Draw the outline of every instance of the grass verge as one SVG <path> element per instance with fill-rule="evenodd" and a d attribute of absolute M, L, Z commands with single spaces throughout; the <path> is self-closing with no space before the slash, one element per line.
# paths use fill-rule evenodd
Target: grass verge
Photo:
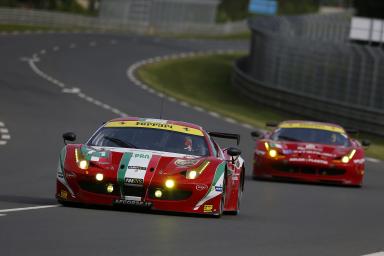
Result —
<path fill-rule="evenodd" d="M 234 60 L 239 58 L 244 54 L 224 54 L 165 61 L 147 65 L 138 70 L 138 75 L 140 79 L 157 90 L 173 97 L 232 118 L 240 122 L 248 123 L 256 127 L 263 128 L 266 121 L 282 121 L 288 119 L 302 119 L 301 117 L 281 112 L 255 103 L 241 96 L 231 85 L 231 81 L 232 65 Z M 366 152 L 368 156 L 378 158 L 384 160 L 384 138 L 372 135 L 361 134 L 360 137 L 370 139 L 373 144 Z"/>

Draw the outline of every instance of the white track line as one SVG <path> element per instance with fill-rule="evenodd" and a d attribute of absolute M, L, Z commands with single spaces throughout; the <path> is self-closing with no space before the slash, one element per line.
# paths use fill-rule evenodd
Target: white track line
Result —
<path fill-rule="evenodd" d="M 375 252 L 377 253 L 366 254 L 361 256 L 384 256 L 384 252 Z"/>
<path fill-rule="evenodd" d="M 109 105 L 84 94 L 79 88 L 75 87 L 70 87 L 48 75 L 39 69 L 35 62 L 37 62 L 41 61 L 35 56 L 32 58 L 22 58 L 23 60 L 27 60 L 28 63 L 33 72 L 35 73 L 42 78 L 59 87 L 62 88 L 61 92 L 66 93 L 70 95 L 75 95 L 81 99 L 83 99 L 95 105 L 113 113 L 121 116 L 122 117 L 126 117 L 129 115 L 118 109 L 114 108 Z"/>
<path fill-rule="evenodd" d="M 373 163 L 380 163 L 381 161 L 377 159 L 368 157 L 366 157 L 366 160 Z"/>
<path fill-rule="evenodd" d="M 30 207 L 18 208 L 8 209 L 4 209 L 0 210 L 0 214 L 8 213 L 13 212 L 23 211 L 34 210 L 50 208 L 58 207 L 61 205 L 57 204 L 56 205 L 52 205 L 38 206 Z"/>

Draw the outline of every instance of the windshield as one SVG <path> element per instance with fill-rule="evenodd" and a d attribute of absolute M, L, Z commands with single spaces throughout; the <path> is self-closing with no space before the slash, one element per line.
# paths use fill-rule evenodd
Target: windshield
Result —
<path fill-rule="evenodd" d="M 345 146 L 351 146 L 347 135 L 341 133 L 324 130 L 319 129 L 299 128 L 278 128 L 272 135 L 272 140 L 286 141 L 305 142 L 313 143 L 318 144 L 336 145 Z"/>
<path fill-rule="evenodd" d="M 103 127 L 89 140 L 88 145 L 92 146 L 113 147 L 134 148 L 158 151 L 162 151 L 183 154 L 201 156 L 209 156 L 209 151 L 204 136 L 200 136 L 171 131 L 147 128 L 126 128 L 128 127 L 111 128 Z"/>

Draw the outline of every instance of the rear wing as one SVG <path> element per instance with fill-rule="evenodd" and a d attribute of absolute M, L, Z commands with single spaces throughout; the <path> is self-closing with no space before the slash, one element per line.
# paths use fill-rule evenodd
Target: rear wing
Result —
<path fill-rule="evenodd" d="M 213 137 L 228 139 L 232 139 L 237 141 L 237 145 L 239 145 L 240 141 L 240 135 L 238 134 L 225 133 L 217 132 L 208 132 L 209 135 Z"/>

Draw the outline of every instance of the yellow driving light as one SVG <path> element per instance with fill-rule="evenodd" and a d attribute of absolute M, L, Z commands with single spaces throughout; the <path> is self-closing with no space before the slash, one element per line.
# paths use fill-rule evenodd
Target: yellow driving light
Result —
<path fill-rule="evenodd" d="M 87 170 L 89 166 L 89 162 L 86 160 L 82 160 L 78 162 L 78 164 L 79 168 L 85 170 L 86 168 Z"/>
<path fill-rule="evenodd" d="M 161 198 L 162 196 L 162 191 L 160 190 L 156 190 L 154 194 L 156 198 Z"/>
<path fill-rule="evenodd" d="M 197 171 L 193 170 L 189 171 L 187 173 L 187 179 L 195 179 L 197 176 Z"/>
<path fill-rule="evenodd" d="M 271 149 L 270 151 L 269 149 L 269 156 L 273 158 L 277 156 L 277 151 L 275 149 Z"/>
<path fill-rule="evenodd" d="M 102 173 L 98 173 L 98 175 L 97 173 L 95 177 L 97 181 L 102 181 L 104 179 L 104 175 Z"/>
<path fill-rule="evenodd" d="M 114 188 L 112 184 L 109 184 L 107 187 L 107 191 L 108 193 L 112 193 L 114 190 Z"/>
<path fill-rule="evenodd" d="M 174 187 L 175 185 L 175 184 L 174 180 L 170 179 L 168 179 L 167 181 L 166 179 L 165 186 L 170 189 Z"/>
<path fill-rule="evenodd" d="M 343 156 L 341 160 L 342 163 L 348 163 L 350 160 L 348 156 Z"/>

